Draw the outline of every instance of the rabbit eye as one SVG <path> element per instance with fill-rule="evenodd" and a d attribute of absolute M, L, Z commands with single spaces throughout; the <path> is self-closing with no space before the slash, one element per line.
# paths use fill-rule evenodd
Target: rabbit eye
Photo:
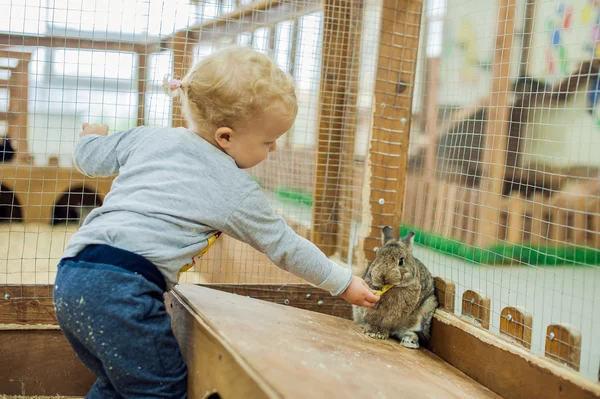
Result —
<path fill-rule="evenodd" d="M 399 266 L 403 266 L 404 264 L 404 258 L 400 258 L 399 262 Z"/>

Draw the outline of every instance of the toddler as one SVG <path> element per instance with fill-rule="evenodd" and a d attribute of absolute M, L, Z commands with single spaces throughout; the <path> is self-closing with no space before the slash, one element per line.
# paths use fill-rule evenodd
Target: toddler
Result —
<path fill-rule="evenodd" d="M 165 84 L 165 90 L 173 97 L 180 97 L 188 128 L 164 128 L 140 127 L 109 135 L 107 126 L 83 124 L 82 136 L 74 148 L 74 164 L 83 174 L 94 177 L 117 175 L 102 206 L 93 210 L 68 243 L 59 264 L 54 290 L 54 304 L 59 325 L 80 359 L 98 378 L 86 398 L 186 398 L 186 367 L 171 328 L 162 295 L 177 283 L 182 272 L 192 267 L 195 258 L 204 254 L 222 233 L 241 241 L 266 254 L 275 265 L 355 305 L 372 307 L 379 299 L 363 280 L 330 260 L 312 243 L 296 234 L 272 211 L 264 193 L 245 170 L 262 162 L 277 146 L 276 141 L 291 128 L 297 113 L 293 81 L 266 56 L 250 49 L 233 47 L 214 53 L 194 66 L 181 81 L 174 80 Z"/>

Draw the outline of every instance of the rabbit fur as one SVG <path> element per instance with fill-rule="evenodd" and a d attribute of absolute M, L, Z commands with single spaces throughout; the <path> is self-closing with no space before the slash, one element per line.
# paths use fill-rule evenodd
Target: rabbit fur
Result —
<path fill-rule="evenodd" d="M 380 289 L 388 283 L 394 286 L 381 296 L 379 302 L 372 308 L 353 306 L 353 319 L 368 336 L 378 339 L 387 339 L 391 336 L 400 340 L 401 345 L 410 348 L 419 348 L 419 338 L 424 345 L 429 341 L 431 321 L 438 304 L 434 291 L 434 281 L 431 274 L 422 262 L 413 256 L 412 251 L 414 239 L 414 233 L 410 232 L 400 240 L 395 240 L 392 233 L 392 229 L 386 226 L 382 230 L 382 245 L 377 251 L 376 257 L 365 271 L 362 277 L 372 289 Z"/>

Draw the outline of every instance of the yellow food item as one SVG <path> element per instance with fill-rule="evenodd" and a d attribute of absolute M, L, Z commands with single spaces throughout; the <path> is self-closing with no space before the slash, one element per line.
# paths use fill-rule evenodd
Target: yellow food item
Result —
<path fill-rule="evenodd" d="M 381 290 L 376 291 L 375 295 L 380 296 L 384 294 L 387 291 L 393 287 L 393 285 L 391 284 L 387 284 L 383 286 Z"/>

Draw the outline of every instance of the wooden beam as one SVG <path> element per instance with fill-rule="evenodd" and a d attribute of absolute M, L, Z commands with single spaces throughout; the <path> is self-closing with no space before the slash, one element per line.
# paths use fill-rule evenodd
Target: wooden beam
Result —
<path fill-rule="evenodd" d="M 145 124 L 145 110 L 146 88 L 147 73 L 149 65 L 148 61 L 149 55 L 147 54 L 138 54 L 138 102 L 137 125 L 141 126 Z"/>
<path fill-rule="evenodd" d="M 358 173 L 355 164 L 355 147 L 358 124 L 358 98 L 360 74 L 360 57 L 363 26 L 363 1 L 360 1 L 355 13 L 352 15 L 351 28 L 353 47 L 351 51 L 352 56 L 347 65 L 351 74 L 346 96 L 348 100 L 344 108 L 344 125 L 342 147 L 342 159 L 340 181 L 340 230 L 338 247 L 342 262 L 352 265 L 356 264 L 353 258 L 354 246 L 351 240 L 353 224 L 359 220 L 359 215 L 354 213 L 359 209 L 360 190 L 356 190 L 357 183 L 355 177 Z"/>
<path fill-rule="evenodd" d="M 215 19 L 201 23 L 177 32 L 174 34 L 166 37 L 161 44 L 161 48 L 170 48 L 173 37 L 188 34 L 189 40 L 195 43 L 199 41 L 212 41 L 221 37 L 235 35 L 244 32 L 252 31 L 260 27 L 269 26 L 276 24 L 283 21 L 296 19 L 302 15 L 317 11 L 321 9 L 321 5 L 317 2 L 309 2 L 297 0 L 260 0 L 239 8 L 239 9 Z"/>
<path fill-rule="evenodd" d="M 0 48 L 0 58 L 4 58 L 20 60 L 31 60 L 31 53 L 19 50 L 8 50 Z M 0 69 L 9 70 L 14 70 L 17 66 L 17 65 L 13 67 L 7 66 L 0 67 Z M 0 38 L 1 36 L 3 34 L 0 34 Z"/>
<path fill-rule="evenodd" d="M 437 153 L 437 148 L 439 136 L 438 123 L 438 102 L 439 80 L 440 57 L 427 59 L 426 104 L 426 134 L 427 138 L 425 150 L 425 156 L 424 167 L 428 182 L 433 178 L 435 170 Z"/>
<path fill-rule="evenodd" d="M 20 60 L 16 67 L 11 73 L 9 80 L 9 106 L 8 113 L 14 115 L 8 121 L 7 137 L 11 138 L 16 156 L 18 160 L 24 159 L 27 155 L 28 151 L 28 118 L 29 66 L 31 53 L 21 53 Z"/>
<path fill-rule="evenodd" d="M 341 195 L 348 194 L 347 186 L 352 183 L 351 170 L 356 132 L 356 114 L 358 83 L 358 64 L 360 40 L 360 31 L 352 26 L 362 19 L 362 1 L 354 0 L 326 0 L 323 4 L 323 18 L 324 24 L 321 67 L 321 80 L 319 100 L 320 107 L 318 120 L 316 172 L 315 180 L 311 240 L 328 256 L 333 255 L 337 249 L 340 219 L 340 207 Z M 351 175 L 349 180 L 347 175 L 342 179 L 343 173 Z M 351 220 L 344 220 L 348 225 Z M 344 151 L 351 154 L 343 154 Z M 346 204 L 346 208 L 352 208 Z"/>
<path fill-rule="evenodd" d="M 265 11 L 278 5 L 284 1 L 280 0 L 259 0 L 240 7 L 239 3 L 237 4 L 237 8 L 230 13 L 220 16 L 217 18 L 210 21 L 200 23 L 177 32 L 165 38 L 164 42 L 168 43 L 172 41 L 173 38 L 187 32 L 200 32 L 206 27 L 211 26 L 215 28 L 229 23 L 233 20 L 241 20 L 250 15 L 256 12 Z"/>
<path fill-rule="evenodd" d="M 173 52 L 174 62 L 174 78 L 178 79 L 182 79 L 192 66 L 193 54 L 194 47 L 196 43 L 194 40 L 188 40 L 188 34 L 185 32 L 182 33 L 173 37 L 171 47 Z M 172 102 L 172 127 L 181 127 L 186 125 L 185 121 L 182 114 L 182 105 L 181 100 L 176 98 Z"/>
<path fill-rule="evenodd" d="M 481 210 L 478 222 L 476 244 L 483 247 L 491 245 L 499 239 L 500 215 L 500 206 L 506 166 L 506 153 L 508 141 L 510 122 L 510 108 L 508 102 L 510 87 L 510 67 L 516 6 L 515 0 L 499 0 L 498 14 L 490 106 L 487 110 L 487 119 L 485 135 L 485 146 L 482 158 L 482 176 L 480 189 L 482 194 Z"/>
<path fill-rule="evenodd" d="M 172 294 L 173 301 L 167 307 L 172 313 L 174 331 L 188 365 L 189 397 L 202 398 L 215 391 L 223 398 L 356 398 L 372 396 L 375 388 L 377 397 L 399 398 L 408 393 L 410 397 L 457 397 L 498 398 L 494 394 L 452 367 L 421 350 L 407 350 L 390 340 L 378 340 L 367 337 L 353 321 L 270 303 L 246 297 L 188 285 L 178 285 Z M 398 370 L 411 370 L 411 378 L 398 378 Z"/>
<path fill-rule="evenodd" d="M 63 37 L 23 35 L 17 35 L 4 33 L 0 33 L 0 46 L 11 47 L 17 46 L 36 47 L 61 48 L 104 50 L 128 52 L 151 52 L 158 51 L 158 43 L 151 42 L 147 43 L 141 43 L 122 41 L 99 40 Z"/>
<path fill-rule="evenodd" d="M 96 178 L 86 177 L 74 168 L 66 168 L 46 166 L 30 166 L 26 167 L 13 163 L 0 164 L 0 174 L 3 186 L 14 193 L 16 198 L 21 205 L 24 223 L 49 223 L 53 218 L 53 209 L 60 196 L 74 187 L 86 187 L 96 192 L 102 200 L 109 191 L 114 177 Z"/>
<path fill-rule="evenodd" d="M 362 205 L 371 209 L 371 231 L 364 241 L 365 260 L 372 261 L 375 256 L 374 248 L 379 245 L 381 228 L 387 225 L 393 228 L 394 237 L 398 237 L 402 218 L 411 118 L 412 104 L 423 0 L 384 0 L 381 15 L 381 33 L 378 45 L 378 61 L 374 96 L 375 100 L 369 158 L 371 172 L 370 191 L 370 203 Z"/>
<path fill-rule="evenodd" d="M 16 114 L 12 112 L 0 112 L 0 121 L 13 121 L 17 118 L 17 114 Z"/>
<path fill-rule="evenodd" d="M 531 49 L 531 45 L 533 33 L 534 20 L 535 18 L 536 0 L 526 0 L 525 22 L 523 28 L 523 36 L 521 56 L 520 67 L 520 76 L 528 76 L 529 72 L 529 62 Z"/>
<path fill-rule="evenodd" d="M 519 345 L 500 338 L 488 331 L 466 322 L 453 315 L 438 309 L 433 317 L 429 349 L 435 354 L 445 361 L 504 398 L 543 398 L 547 399 L 572 398 L 597 399 L 600 395 L 600 385 L 587 379 L 583 376 L 551 361 L 540 357 Z"/>
<path fill-rule="evenodd" d="M 274 398 L 278 397 L 271 387 L 262 379 L 260 375 L 249 366 L 243 358 L 232 349 L 231 343 L 215 332 L 207 322 L 198 316 L 177 292 L 171 292 L 166 299 L 166 306 L 171 314 L 173 330 L 186 363 L 188 374 L 188 382 L 187 391 L 189 398 L 210 398 L 212 393 L 217 393 L 217 397 L 229 398 Z"/>

